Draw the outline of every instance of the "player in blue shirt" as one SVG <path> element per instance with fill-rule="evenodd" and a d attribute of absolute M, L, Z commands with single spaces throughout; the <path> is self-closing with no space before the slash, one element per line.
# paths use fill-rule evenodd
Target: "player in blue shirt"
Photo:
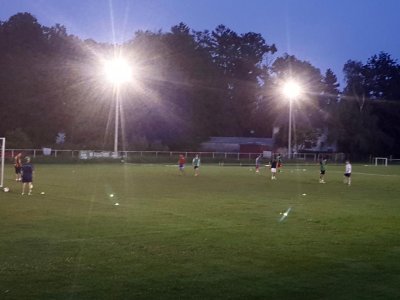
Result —
<path fill-rule="evenodd" d="M 33 184 L 32 185 L 33 179 L 34 168 L 32 164 L 31 165 L 31 161 L 30 157 L 26 157 L 25 159 L 25 163 L 23 164 L 21 169 L 22 179 L 22 195 L 26 194 L 25 193 L 25 188 L 27 184 L 29 187 L 28 195 L 30 195 L 32 194 Z"/>

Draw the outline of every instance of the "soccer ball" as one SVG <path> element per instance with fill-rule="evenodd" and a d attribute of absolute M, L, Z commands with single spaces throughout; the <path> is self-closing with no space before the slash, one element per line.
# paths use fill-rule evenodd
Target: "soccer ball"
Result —
<path fill-rule="evenodd" d="M 4 187 L 3 191 L 5 192 L 9 192 L 11 190 L 7 187 Z"/>

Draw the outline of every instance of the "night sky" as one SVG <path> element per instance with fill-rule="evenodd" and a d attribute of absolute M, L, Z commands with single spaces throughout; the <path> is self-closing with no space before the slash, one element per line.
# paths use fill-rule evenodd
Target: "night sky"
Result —
<path fill-rule="evenodd" d="M 347 59 L 361 60 L 365 63 L 367 58 L 382 51 L 388 52 L 394 59 L 400 59 L 400 40 L 398 36 L 400 25 L 400 0 L 278 0 L 274 1 L 262 0 L 121 0 L 0 0 L 0 20 L 4 21 L 18 12 L 28 12 L 34 15 L 42 25 L 50 26 L 59 23 L 67 27 L 68 33 L 76 35 L 83 39 L 90 38 L 100 42 L 121 42 L 130 39 L 136 30 L 167 31 L 172 26 L 184 21 L 190 28 L 197 30 L 212 29 L 222 23 L 238 33 L 253 32 L 261 33 L 268 43 L 275 43 L 279 52 L 273 57 L 286 53 L 292 54 L 303 60 L 307 60 L 320 69 L 324 73 L 327 68 L 333 69 L 339 79 L 343 79 L 342 68 Z"/>

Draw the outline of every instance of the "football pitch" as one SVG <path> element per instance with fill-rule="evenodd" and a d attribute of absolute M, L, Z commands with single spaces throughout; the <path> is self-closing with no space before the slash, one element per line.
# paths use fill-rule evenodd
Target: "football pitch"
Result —
<path fill-rule="evenodd" d="M 258 175 L 249 167 L 223 167 L 212 165 L 202 165 L 199 177 L 194 177 L 191 167 L 186 168 L 186 175 L 179 176 L 177 166 L 120 164 L 75 164 L 41 165 L 37 164 L 34 182 L 34 193 L 30 196 L 20 194 L 21 185 L 13 181 L 13 168 L 7 165 L 5 185 L 11 188 L 9 193 L 0 192 L 0 299 L 400 299 L 400 166 L 381 167 L 353 165 L 352 186 L 343 185 L 344 166 L 328 166 L 325 184 L 318 184 L 319 172 L 318 166 L 286 166 L 275 181 L 271 181 L 269 170 L 265 168 Z"/>

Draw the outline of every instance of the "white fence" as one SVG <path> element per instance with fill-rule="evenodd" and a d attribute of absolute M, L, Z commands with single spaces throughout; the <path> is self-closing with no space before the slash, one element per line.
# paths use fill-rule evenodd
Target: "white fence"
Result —
<path fill-rule="evenodd" d="M 51 162 L 52 158 L 57 158 L 57 160 L 72 160 L 104 158 L 115 158 L 131 160 L 137 159 L 142 160 L 156 160 L 175 161 L 181 153 L 188 158 L 193 157 L 198 153 L 202 158 L 212 162 L 235 161 L 249 161 L 253 162 L 260 153 L 221 152 L 168 151 L 119 151 L 116 157 L 113 152 L 102 150 L 63 150 L 43 148 L 43 149 L 6 149 L 6 158 L 12 159 L 16 154 L 21 153 L 25 156 L 31 156 L 34 158 L 48 158 Z M 325 153 L 321 154 L 315 153 L 298 153 L 296 154 L 292 154 L 291 162 L 317 162 L 321 156 L 328 156 L 330 161 L 342 163 L 346 156 L 342 153 Z M 288 161 L 287 156 L 282 155 L 283 161 Z M 87 153 L 93 153 L 89 158 Z M 271 158 L 265 157 L 265 161 Z M 274 153 L 271 155 L 275 155 L 278 153 Z"/>

